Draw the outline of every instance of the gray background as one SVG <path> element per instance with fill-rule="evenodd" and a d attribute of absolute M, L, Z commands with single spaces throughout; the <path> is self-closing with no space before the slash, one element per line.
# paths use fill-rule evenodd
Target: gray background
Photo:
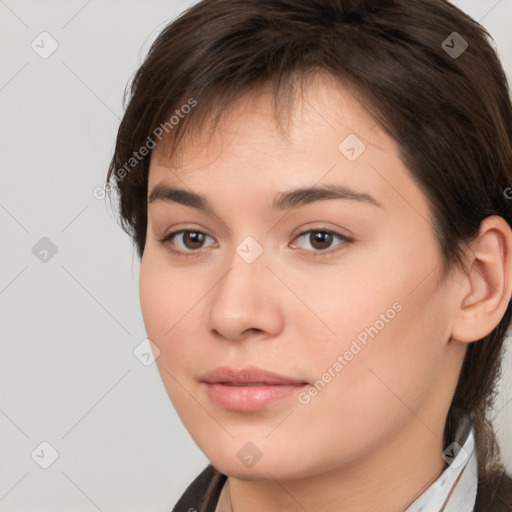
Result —
<path fill-rule="evenodd" d="M 103 184 L 122 110 L 122 91 L 157 34 L 167 23 L 194 1 L 73 1 L 0 0 L 0 39 L 1 56 L 0 93 L 1 122 L 0 154 L 2 186 L 0 192 L 1 259 L 0 274 L 1 340 L 1 403 L 0 512 L 41 511 L 170 511 L 180 494 L 208 462 L 187 434 L 165 392 L 155 365 L 145 366 L 132 352 L 146 338 L 138 300 L 138 258 L 107 203 L 94 197 L 93 190 Z M 486 27 L 493 36 L 508 73 L 512 77 L 512 0 L 478 0 L 455 2 Z M 509 349 L 495 420 L 506 464 L 512 472 L 512 360 Z M 52 39 L 38 34 L 46 30 L 59 45 L 55 52 L 45 59 L 30 46 L 34 39 L 40 53 L 51 50 Z M 59 456 L 46 470 L 40 466 L 51 462 L 52 450 L 41 442 L 49 443 Z M 48 238 L 58 251 L 53 254 L 42 237 Z"/>

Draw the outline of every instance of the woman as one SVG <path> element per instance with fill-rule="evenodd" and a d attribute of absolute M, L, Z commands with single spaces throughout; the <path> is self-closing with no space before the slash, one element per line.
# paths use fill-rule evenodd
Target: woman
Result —
<path fill-rule="evenodd" d="M 143 317 L 163 383 L 183 423 L 211 464 L 199 475 L 176 504 L 174 511 L 369 511 L 512 511 L 512 483 L 502 463 L 489 419 L 511 313 L 512 275 L 512 108 L 505 74 L 483 28 L 445 0 L 202 0 L 162 30 L 134 78 L 107 179 L 116 182 L 122 225 L 133 238 L 141 259 L 140 296 Z"/>

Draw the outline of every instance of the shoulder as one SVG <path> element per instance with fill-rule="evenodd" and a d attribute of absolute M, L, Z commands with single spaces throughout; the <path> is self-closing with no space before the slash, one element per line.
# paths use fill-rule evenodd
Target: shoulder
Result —
<path fill-rule="evenodd" d="M 477 496 L 475 505 L 474 512 L 512 512 L 512 476 L 502 473 L 494 476 L 489 482 L 480 482 L 478 486 Z"/>
<path fill-rule="evenodd" d="M 189 485 L 176 504 L 172 511 L 173 512 L 214 512 L 222 488 L 228 476 L 221 473 L 209 464 Z"/>

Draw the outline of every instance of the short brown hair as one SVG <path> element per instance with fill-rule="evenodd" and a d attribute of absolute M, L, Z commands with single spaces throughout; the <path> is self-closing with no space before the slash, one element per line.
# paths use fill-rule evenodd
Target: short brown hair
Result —
<path fill-rule="evenodd" d="M 433 229 L 446 271 L 456 265 L 463 269 L 464 245 L 477 237 L 482 220 L 491 215 L 500 215 L 512 226 L 512 206 L 504 191 L 512 184 L 512 107 L 506 75 L 491 43 L 491 37 L 483 27 L 446 0 L 203 0 L 184 12 L 161 32 L 132 80 L 129 100 L 118 133 L 114 155 L 106 179 L 115 178 L 122 226 L 132 236 L 140 258 L 144 252 L 147 222 L 147 190 L 150 157 L 126 166 L 136 151 L 155 137 L 155 130 L 193 99 L 195 106 L 167 131 L 165 140 L 175 157 L 186 134 L 206 126 L 205 121 L 213 118 L 210 134 L 231 103 L 241 94 L 273 86 L 274 108 L 278 118 L 288 111 L 297 95 L 296 84 L 319 73 L 328 73 L 349 89 L 373 117 L 399 145 L 400 156 L 427 197 L 434 219 Z M 444 436 L 445 446 L 453 441 L 456 409 L 469 412 L 476 426 L 480 481 L 485 481 L 493 471 L 503 471 L 489 415 L 496 395 L 504 340 L 511 318 L 510 302 L 501 321 L 489 335 L 469 346 L 447 419 Z"/>

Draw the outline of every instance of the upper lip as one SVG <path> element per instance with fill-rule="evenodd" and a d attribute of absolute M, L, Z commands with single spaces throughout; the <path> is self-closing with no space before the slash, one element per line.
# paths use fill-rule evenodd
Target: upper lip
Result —
<path fill-rule="evenodd" d="M 264 369 L 250 366 L 239 369 L 224 366 L 217 368 L 202 375 L 200 380 L 209 383 L 227 383 L 236 384 L 261 383 L 267 385 L 291 385 L 308 384 L 304 380 L 289 378 Z"/>

